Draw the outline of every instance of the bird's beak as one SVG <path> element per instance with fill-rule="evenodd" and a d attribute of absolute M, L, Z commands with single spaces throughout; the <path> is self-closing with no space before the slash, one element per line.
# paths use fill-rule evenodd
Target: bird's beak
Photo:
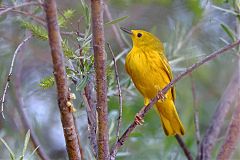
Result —
<path fill-rule="evenodd" d="M 120 27 L 121 30 L 127 33 L 132 35 L 133 34 L 131 30 L 129 30 L 123 27 Z"/>

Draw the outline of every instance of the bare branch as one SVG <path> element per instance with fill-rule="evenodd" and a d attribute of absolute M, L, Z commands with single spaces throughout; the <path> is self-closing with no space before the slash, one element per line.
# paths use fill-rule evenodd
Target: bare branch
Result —
<path fill-rule="evenodd" d="M 182 139 L 179 135 L 175 135 L 175 137 L 177 141 L 178 142 L 180 147 L 181 147 L 184 152 L 184 153 L 186 156 L 188 160 L 193 160 L 192 156 L 190 152 L 185 144 Z"/>
<path fill-rule="evenodd" d="M 196 88 L 193 78 L 192 74 L 190 74 L 191 86 L 192 94 L 193 98 L 193 102 L 194 116 L 195 133 L 196 139 L 197 149 L 199 152 L 200 148 L 200 136 L 199 121 L 199 113 L 198 102 L 196 94 Z"/>
<path fill-rule="evenodd" d="M 19 73 L 17 72 L 18 74 L 16 75 L 15 82 L 16 86 L 14 87 L 16 88 L 15 93 L 16 98 L 18 105 L 16 105 L 22 121 L 25 130 L 26 132 L 29 128 L 30 130 L 30 135 L 31 133 L 30 139 L 34 146 L 34 148 L 37 148 L 38 146 L 37 153 L 41 159 L 45 160 L 49 160 L 49 158 L 46 154 L 42 147 L 41 148 L 40 143 L 31 126 L 28 120 L 26 115 L 23 110 L 23 105 L 19 97 L 21 97 L 20 93 L 19 92 L 20 85 L 19 82 Z M 10 69 L 8 76 L 7 82 L 5 87 L 3 95 L 1 99 L 2 100 L 2 108 L 3 106 L 5 101 L 5 97 L 7 92 L 8 87 L 9 89 L 10 78 L 12 75 L 14 64 L 16 57 L 20 51 L 20 50 L 28 40 L 30 40 L 32 36 L 29 36 L 23 40 L 18 46 L 14 53 L 11 64 Z M 2 114 L 4 118 L 3 109 L 3 107 L 2 109 Z"/>
<path fill-rule="evenodd" d="M 30 139 L 35 149 L 36 148 L 38 147 L 37 151 L 36 151 L 38 156 L 43 160 L 50 160 L 50 159 L 46 153 L 37 136 L 34 131 L 34 127 L 33 129 L 28 119 L 29 116 L 26 114 L 23 108 L 24 108 L 24 104 L 22 100 L 21 99 L 22 96 L 20 90 L 21 89 L 20 86 L 21 86 L 20 79 L 21 70 L 17 70 L 20 72 L 17 72 L 15 80 L 15 93 L 17 105 L 16 106 L 22 122 L 25 133 L 28 130 L 30 130 Z"/>
<path fill-rule="evenodd" d="M 64 62 L 64 57 L 62 49 L 61 42 L 60 32 L 57 20 L 57 11 L 56 2 L 53 0 L 45 0 L 45 7 L 48 30 L 49 44 L 50 44 L 53 63 L 54 73 L 57 88 L 58 96 L 58 102 L 61 115 L 61 120 L 63 128 L 65 139 L 67 149 L 68 153 L 69 159 L 74 160 L 80 160 L 81 158 L 80 149 L 78 141 L 77 133 L 72 112 L 73 110 L 72 106 L 66 105 L 72 102 L 71 101 L 69 90 L 67 84 L 67 79 Z"/>
<path fill-rule="evenodd" d="M 233 115 L 232 120 L 228 129 L 228 132 L 225 139 L 224 143 L 221 147 L 219 154 L 218 152 L 217 158 L 218 160 L 222 160 L 231 159 L 231 157 L 236 148 L 236 144 L 237 145 L 239 141 L 238 141 L 240 134 L 240 101 L 239 102 L 240 96 L 238 96 L 237 106 L 236 110 Z M 239 87 L 239 84 L 238 85 Z"/>
<path fill-rule="evenodd" d="M 12 10 L 24 7 L 32 5 L 43 5 L 41 3 L 37 2 L 25 2 L 27 3 L 23 3 L 17 6 L 8 7 L 2 8 L 0 8 L 0 16 L 1 16 L 6 13 Z"/>
<path fill-rule="evenodd" d="M 162 94 L 166 94 L 167 91 L 177 82 L 190 73 L 205 63 L 213 59 L 231 49 L 239 45 L 240 44 L 240 40 L 237 41 L 231 44 L 227 45 L 219 50 L 214 52 L 211 54 L 207 56 L 200 61 L 194 64 L 190 67 L 185 70 L 187 71 L 185 71 L 180 74 L 174 79 L 161 91 L 156 95 L 156 97 L 151 100 L 149 104 L 145 106 L 138 112 L 138 116 L 142 119 L 144 118 L 146 114 L 160 98 Z M 113 160 L 115 159 L 118 149 L 123 145 L 126 140 L 136 127 L 137 125 L 135 121 L 133 121 L 133 122 L 127 129 L 123 134 L 116 144 L 113 146 L 110 155 L 110 159 Z"/>
<path fill-rule="evenodd" d="M 112 30 L 115 38 L 116 38 L 116 40 L 120 48 L 124 48 L 124 44 L 122 40 L 119 32 L 117 27 L 115 26 L 117 25 L 112 24 L 114 25 L 111 25 Z M 111 14 L 109 10 L 108 4 L 106 2 L 104 6 L 104 9 L 105 13 L 108 20 L 111 21 L 113 20 Z"/>
<path fill-rule="evenodd" d="M 45 27 L 46 27 L 45 19 L 40 18 L 42 17 L 36 16 L 34 14 L 27 12 L 15 9 L 13 9 L 12 12 L 15 13 L 19 13 L 29 18 L 30 17 L 36 22 L 40 24 Z"/>
<path fill-rule="evenodd" d="M 111 47 L 109 43 L 107 43 L 109 49 L 111 53 L 114 65 L 115 75 L 117 83 L 118 90 L 119 102 L 119 113 L 117 126 L 116 135 L 116 140 L 117 138 L 116 144 L 119 138 L 119 134 L 122 123 L 122 114 L 123 110 L 122 101 L 122 95 L 120 83 L 118 69 L 116 62 L 116 60 L 113 52 Z"/>
<path fill-rule="evenodd" d="M 235 87 L 237 88 L 236 99 L 236 108 L 232 116 L 232 119 L 228 127 L 228 131 L 223 144 L 222 145 L 220 149 L 220 151 L 217 156 L 217 159 L 220 160 L 232 159 L 231 157 L 236 148 L 237 145 L 239 141 L 240 131 L 240 89 L 240 47 L 238 47 L 237 50 L 238 61 L 237 77 L 237 83 Z M 236 37 L 239 37 L 240 39 L 240 20 L 238 16 L 236 16 L 236 28 L 235 26 L 236 33 Z M 234 3 L 234 10 L 239 13 L 240 11 L 240 7 L 236 5 L 238 4 L 237 3 L 238 2 Z"/>
<path fill-rule="evenodd" d="M 104 160 L 109 159 L 109 145 L 108 124 L 108 116 L 107 95 L 107 84 L 106 71 L 106 67 L 105 42 L 104 32 L 103 21 L 103 0 L 91 0 L 91 5 L 92 23 L 93 41 L 94 59 L 94 63 L 96 75 L 96 80 L 97 102 L 98 124 L 98 159 L 100 160 Z"/>
<path fill-rule="evenodd" d="M 1 113 L 3 118 L 5 118 L 4 115 L 4 105 L 7 92 L 7 90 L 9 87 L 9 85 L 11 78 L 13 70 L 15 59 L 20 50 L 24 45 L 32 36 L 29 36 L 23 40 L 18 46 L 14 53 L 11 63 L 10 69 L 8 75 L 6 84 L 4 88 L 3 94 L 0 101 L 1 101 Z"/>
<path fill-rule="evenodd" d="M 83 101 L 86 108 L 87 117 L 88 121 L 88 131 L 89 136 L 88 136 L 93 154 L 94 154 L 95 158 L 97 157 L 97 153 L 98 151 L 96 131 L 97 130 L 96 121 L 96 94 L 94 89 L 93 78 L 94 77 L 93 74 L 90 74 L 89 76 L 91 80 L 87 83 L 84 89 L 80 95 L 82 96 Z M 77 84 L 77 81 L 73 80 L 72 80 L 75 85 Z"/>
<path fill-rule="evenodd" d="M 76 129 L 77 136 L 78 140 L 78 143 L 80 151 L 81 158 L 82 160 L 85 159 L 83 148 L 82 148 L 80 136 L 78 130 Z M 77 126 L 77 124 L 75 116 L 73 114 L 74 121 L 74 125 Z"/>
<path fill-rule="evenodd" d="M 89 81 L 85 88 L 82 95 L 84 103 L 85 103 L 88 120 L 88 128 L 90 144 L 92 148 L 94 156 L 97 157 L 98 150 L 97 145 L 97 138 L 96 133 L 97 129 L 96 114 L 96 105 L 95 100 L 96 102 L 96 96 L 94 91 L 93 93 L 94 84 L 93 86 L 93 81 Z"/>
<path fill-rule="evenodd" d="M 198 153 L 198 155 L 197 159 L 200 160 L 207 160 L 211 159 L 211 155 L 213 147 L 215 144 L 217 140 L 221 127 L 223 124 L 224 119 L 230 108 L 232 103 L 237 99 L 238 85 L 237 83 L 238 79 L 238 72 L 240 71 L 236 71 L 230 81 L 221 98 L 218 105 L 216 110 L 214 114 L 211 122 L 201 142 L 200 149 L 200 153 Z"/>

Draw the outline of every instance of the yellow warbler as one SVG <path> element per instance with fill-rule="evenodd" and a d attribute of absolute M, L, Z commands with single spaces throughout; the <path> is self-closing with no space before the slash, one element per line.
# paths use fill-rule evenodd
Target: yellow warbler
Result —
<path fill-rule="evenodd" d="M 172 80 L 173 76 L 170 66 L 164 52 L 164 48 L 162 42 L 156 37 L 152 34 L 148 32 L 141 30 L 128 30 L 124 28 L 120 28 L 124 31 L 130 34 L 132 39 L 133 45 L 132 49 L 128 54 L 126 58 L 125 67 L 128 74 L 130 75 L 135 86 L 143 96 L 145 105 L 149 103 L 151 99 L 155 97 L 157 93 L 162 89 Z M 177 112 L 175 107 L 174 102 L 176 96 L 174 86 L 166 94 L 164 100 L 160 100 L 156 103 L 155 107 L 160 116 L 161 121 L 166 135 L 184 135 L 184 129 Z"/>

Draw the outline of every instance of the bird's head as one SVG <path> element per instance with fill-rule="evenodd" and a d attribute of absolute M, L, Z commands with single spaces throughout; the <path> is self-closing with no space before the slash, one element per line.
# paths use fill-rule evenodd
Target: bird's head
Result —
<path fill-rule="evenodd" d="M 146 48 L 156 48 L 156 49 L 160 47 L 162 50 L 163 48 L 162 42 L 157 38 L 157 37 L 150 33 L 146 31 L 142 30 L 129 30 L 125 28 L 123 28 L 121 27 L 122 30 L 127 33 L 131 35 L 132 40 L 133 44 L 134 47 L 143 48 L 143 47 Z"/>

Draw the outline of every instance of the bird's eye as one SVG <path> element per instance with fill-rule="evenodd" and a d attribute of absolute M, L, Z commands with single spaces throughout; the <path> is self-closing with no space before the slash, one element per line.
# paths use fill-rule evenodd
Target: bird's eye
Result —
<path fill-rule="evenodd" d="M 140 38 L 142 35 L 141 33 L 138 33 L 137 36 L 138 37 Z"/>

